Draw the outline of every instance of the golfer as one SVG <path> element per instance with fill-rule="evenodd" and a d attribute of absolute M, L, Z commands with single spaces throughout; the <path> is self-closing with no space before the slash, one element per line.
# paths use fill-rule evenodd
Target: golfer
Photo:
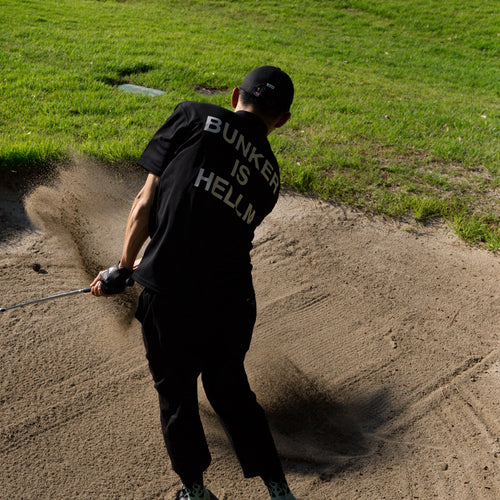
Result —
<path fill-rule="evenodd" d="M 200 375 L 207 398 L 223 424 L 241 465 L 245 477 L 262 477 L 272 499 L 294 500 L 287 483 L 265 415 L 249 385 L 244 366 L 244 358 L 249 348 L 256 316 L 255 296 L 252 282 L 250 252 L 255 229 L 276 205 L 280 189 L 279 167 L 266 136 L 289 120 L 294 91 L 290 77 L 278 68 L 264 65 L 250 72 L 239 87 L 233 90 L 231 100 L 234 112 L 212 104 L 189 102 L 180 103 L 149 143 L 138 162 L 149 174 L 133 203 L 126 227 L 122 257 L 118 264 L 100 273 L 91 284 L 91 292 L 97 296 L 121 293 L 129 276 L 143 286 L 135 318 L 141 321 L 146 354 L 159 399 L 162 431 L 173 468 L 184 484 L 177 498 L 181 500 L 212 500 L 217 498 L 204 486 L 203 477 L 211 459 L 198 409 L 197 380 Z M 138 267 L 134 266 L 135 259 L 149 236 L 150 240 Z"/>

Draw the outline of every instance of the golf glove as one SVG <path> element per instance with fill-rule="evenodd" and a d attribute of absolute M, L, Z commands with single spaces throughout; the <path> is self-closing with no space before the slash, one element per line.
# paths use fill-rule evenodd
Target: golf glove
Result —
<path fill-rule="evenodd" d="M 131 287 L 134 283 L 131 277 L 132 271 L 129 270 L 118 265 L 114 265 L 102 273 L 100 278 L 101 284 L 101 290 L 108 295 L 117 294 L 123 292 L 127 285 Z"/>

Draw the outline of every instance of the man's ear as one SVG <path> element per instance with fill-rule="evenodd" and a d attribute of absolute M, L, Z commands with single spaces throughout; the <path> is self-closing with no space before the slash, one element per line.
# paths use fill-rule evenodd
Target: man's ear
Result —
<path fill-rule="evenodd" d="M 231 99 L 231 103 L 232 107 L 236 109 L 236 108 L 238 104 L 240 92 L 239 88 L 234 88 L 232 94 Z"/>
<path fill-rule="evenodd" d="M 291 117 L 291 113 L 289 112 L 287 112 L 280 116 L 280 117 L 273 127 L 278 128 L 279 128 L 283 126 L 290 118 Z"/>

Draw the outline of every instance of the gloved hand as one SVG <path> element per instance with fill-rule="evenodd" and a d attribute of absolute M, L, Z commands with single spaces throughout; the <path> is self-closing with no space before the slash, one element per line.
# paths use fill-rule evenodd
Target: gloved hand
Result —
<path fill-rule="evenodd" d="M 101 291 L 108 295 L 117 294 L 123 292 L 127 285 L 131 286 L 135 283 L 131 277 L 132 272 L 128 269 L 115 265 L 100 274 Z"/>

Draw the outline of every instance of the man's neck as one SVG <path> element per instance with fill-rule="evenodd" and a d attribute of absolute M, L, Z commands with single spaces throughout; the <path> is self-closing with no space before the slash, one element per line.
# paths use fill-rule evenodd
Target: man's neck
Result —
<path fill-rule="evenodd" d="M 248 112 L 253 114 L 260 118 L 266 126 L 267 130 L 267 135 L 269 135 L 274 129 L 275 128 L 272 123 L 270 123 L 269 119 L 260 113 L 252 106 L 245 106 L 240 103 L 238 103 L 238 104 L 234 110 L 235 112 L 242 111 Z"/>

